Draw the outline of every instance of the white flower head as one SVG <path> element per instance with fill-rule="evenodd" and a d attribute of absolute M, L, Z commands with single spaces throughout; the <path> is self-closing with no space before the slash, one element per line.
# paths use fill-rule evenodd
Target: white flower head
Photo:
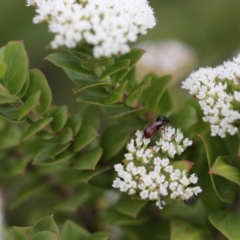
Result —
<path fill-rule="evenodd" d="M 131 139 L 127 146 L 128 153 L 124 154 L 125 158 L 124 165 L 120 164 L 116 164 L 114 168 L 117 173 L 117 177 L 114 181 L 112 186 L 123 192 L 126 192 L 130 195 L 136 195 L 141 198 L 147 200 L 156 201 L 156 205 L 161 209 L 165 206 L 164 196 L 169 195 L 171 199 L 179 198 L 186 202 L 189 202 L 191 197 L 198 195 L 202 190 L 199 186 L 191 187 L 190 185 L 196 184 L 199 178 L 194 174 L 188 175 L 185 169 L 182 171 L 173 167 L 170 162 L 169 158 L 166 155 L 174 157 L 176 151 L 182 153 L 185 149 L 188 146 L 192 143 L 189 139 L 185 139 L 181 131 L 172 127 L 170 127 L 160 133 L 160 140 L 155 143 L 159 146 L 148 146 L 150 139 L 143 145 L 138 143 L 145 141 L 144 135 L 142 131 L 137 131 L 135 135 L 136 139 Z M 169 146 L 167 150 L 163 149 L 165 142 Z M 132 150 L 134 149 L 138 149 L 134 152 Z"/>
<path fill-rule="evenodd" d="M 201 68 L 197 71 L 192 73 L 186 80 L 182 82 L 182 88 L 186 89 L 191 94 L 195 96 L 199 101 L 200 106 L 204 114 L 203 121 L 210 123 L 211 136 L 219 136 L 222 138 L 226 137 L 227 134 L 233 135 L 237 133 L 238 129 L 235 125 L 236 122 L 240 120 L 240 114 L 238 110 L 237 111 L 240 100 L 239 84 L 240 62 L 240 55 L 239 55 L 231 61 L 226 61 L 221 65 L 214 68 L 206 67 L 208 68 Z"/>
<path fill-rule="evenodd" d="M 135 42 L 139 35 L 147 34 L 147 30 L 152 28 L 157 24 L 152 10 L 147 0 L 110 0 L 87 0 L 83 1 L 67 0 L 27 0 L 27 6 L 35 5 L 37 14 L 32 21 L 36 24 L 45 21 L 48 23 L 49 31 L 55 34 L 54 40 L 51 43 L 52 48 L 56 48 L 64 46 L 68 48 L 74 48 L 80 43 L 84 43 L 85 42 L 93 46 L 93 53 L 96 58 L 103 57 L 109 57 L 113 55 L 126 53 L 130 51 L 128 44 L 130 42 Z"/>

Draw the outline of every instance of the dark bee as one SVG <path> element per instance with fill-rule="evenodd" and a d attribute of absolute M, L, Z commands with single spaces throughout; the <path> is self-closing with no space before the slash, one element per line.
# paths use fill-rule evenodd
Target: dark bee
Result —
<path fill-rule="evenodd" d="M 198 198 L 194 195 L 189 198 L 190 199 L 185 199 L 183 202 L 187 205 L 191 205 L 195 203 L 196 203 L 197 199 Z"/>
<path fill-rule="evenodd" d="M 157 130 L 160 131 L 158 130 L 162 130 L 167 126 L 168 126 L 170 121 L 169 120 L 168 118 L 164 116 L 162 116 L 158 117 L 152 124 L 146 126 L 144 130 L 144 137 L 147 138 L 151 138 L 155 131 Z"/>

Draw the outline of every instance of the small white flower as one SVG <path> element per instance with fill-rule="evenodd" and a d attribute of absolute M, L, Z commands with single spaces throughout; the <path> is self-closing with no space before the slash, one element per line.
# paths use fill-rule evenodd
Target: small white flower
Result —
<path fill-rule="evenodd" d="M 118 171 L 116 172 L 121 171 L 123 170 L 123 165 L 121 164 L 115 164 L 114 167 L 115 171 Z"/>
<path fill-rule="evenodd" d="M 129 161 L 133 160 L 133 156 L 132 153 L 127 153 L 125 154 L 124 155 L 125 159 Z"/>
<path fill-rule="evenodd" d="M 64 46 L 70 48 L 74 48 L 80 43 L 85 42 L 93 46 L 93 53 L 96 58 L 103 57 L 109 57 L 113 55 L 128 53 L 130 49 L 127 43 L 136 41 L 139 35 L 146 34 L 148 29 L 154 28 L 156 21 L 153 14 L 153 10 L 150 8 L 147 0 L 120 0 L 101 0 L 101 4 L 98 0 L 86 0 L 84 3 L 72 0 L 65 1 L 53 0 L 27 0 L 27 6 L 35 5 L 37 16 L 34 17 L 33 22 L 37 24 L 41 22 L 48 21 L 49 31 L 55 34 L 54 40 L 50 43 L 53 48 Z"/>
<path fill-rule="evenodd" d="M 148 190 L 144 190 L 140 192 L 140 196 L 143 200 L 144 199 L 148 198 L 149 194 Z"/>

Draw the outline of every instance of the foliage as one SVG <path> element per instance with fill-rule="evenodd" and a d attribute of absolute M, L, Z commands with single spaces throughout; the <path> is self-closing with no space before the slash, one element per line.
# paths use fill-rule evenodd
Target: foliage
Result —
<path fill-rule="evenodd" d="M 7 197 L 7 219 L 9 227 L 6 229 L 7 239 L 12 240 L 31 239 L 35 240 L 70 239 L 102 240 L 110 238 L 115 239 L 213 239 L 216 234 L 216 229 L 231 240 L 239 240 L 239 213 L 227 211 L 229 204 L 236 205 L 239 200 L 236 195 L 240 181 L 240 163 L 238 155 L 239 135 L 229 136 L 224 139 L 210 136 L 208 125 L 202 121 L 202 113 L 195 99 L 187 99 L 180 108 L 175 107 L 173 99 L 178 95 L 170 88 L 171 76 L 158 76 L 150 74 L 139 80 L 136 75 L 136 64 L 143 54 L 142 49 L 133 49 L 125 55 L 106 58 L 94 59 L 91 46 L 86 45 L 73 49 L 64 49 L 59 53 L 51 53 L 46 59 L 63 70 L 75 86 L 73 90 L 77 95 L 76 99 L 80 107 L 79 114 L 70 114 L 66 106 L 52 106 L 52 94 L 44 74 L 38 69 L 28 69 L 29 64 L 27 54 L 22 42 L 12 41 L 0 49 L 0 127 L 2 135 L 0 142 L 1 154 L 0 183 Z M 173 126 L 181 128 L 184 133 L 193 139 L 194 144 L 182 155 L 189 167 L 191 160 L 194 164 L 191 170 L 197 173 L 203 191 L 194 206 L 187 206 L 179 199 L 160 210 L 149 202 L 129 197 L 112 189 L 112 181 L 115 176 L 113 165 L 121 161 L 128 141 L 135 130 L 141 129 L 159 115 L 168 115 Z M 174 167 L 180 163 L 174 161 Z M 22 227 L 10 227 L 15 225 Z"/>

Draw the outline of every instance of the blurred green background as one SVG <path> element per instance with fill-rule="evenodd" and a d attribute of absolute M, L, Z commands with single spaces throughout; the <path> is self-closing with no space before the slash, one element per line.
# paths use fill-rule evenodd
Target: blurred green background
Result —
<path fill-rule="evenodd" d="M 176 39 L 188 44 L 195 49 L 199 57 L 199 66 L 209 65 L 213 66 L 230 57 L 240 49 L 240 23 L 239 18 L 240 0 L 150 0 L 150 4 L 154 9 L 157 20 L 157 26 L 146 35 L 139 38 L 139 41 L 152 40 Z M 0 0 L 0 33 L 1 31 L 0 43 L 1 47 L 11 40 L 23 40 L 29 55 L 31 68 L 40 68 L 47 77 L 53 92 L 53 103 L 58 105 L 65 104 L 69 106 L 71 111 L 75 110 L 76 106 L 75 101 L 75 97 L 72 93 L 72 85 L 65 75 L 62 70 L 54 66 L 43 59 L 53 51 L 45 47 L 53 37 L 47 30 L 47 25 L 43 24 L 34 25 L 31 20 L 35 14 L 33 7 L 27 8 L 24 0 Z"/>

